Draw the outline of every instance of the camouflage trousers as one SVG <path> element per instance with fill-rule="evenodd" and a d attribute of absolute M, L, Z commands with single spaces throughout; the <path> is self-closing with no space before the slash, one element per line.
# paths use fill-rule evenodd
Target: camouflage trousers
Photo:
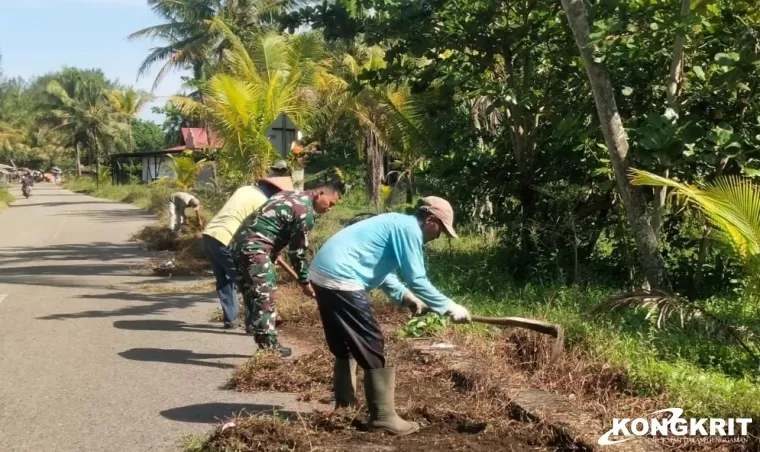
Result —
<path fill-rule="evenodd" d="M 276 271 L 268 253 L 263 250 L 250 250 L 238 254 L 236 261 L 237 275 L 237 284 L 242 293 L 245 306 L 245 326 L 252 328 L 256 343 L 263 347 L 276 343 L 277 334 L 275 321 L 277 317 L 275 302 L 276 280 Z"/>

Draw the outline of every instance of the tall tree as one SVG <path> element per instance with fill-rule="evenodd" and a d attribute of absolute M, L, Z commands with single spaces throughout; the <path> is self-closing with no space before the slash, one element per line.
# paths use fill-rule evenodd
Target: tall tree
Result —
<path fill-rule="evenodd" d="M 619 192 L 630 224 L 634 232 L 640 264 L 648 283 L 655 289 L 669 289 L 670 285 L 666 279 L 664 262 L 659 250 L 657 237 L 651 223 L 651 215 L 640 190 L 630 184 L 628 174 L 631 169 L 628 138 L 617 105 L 610 77 L 603 65 L 596 61 L 594 54 L 595 50 L 589 38 L 589 26 L 587 10 L 582 0 L 561 0 L 568 22 L 580 51 L 593 93 L 602 131 L 615 175 Z"/>
<path fill-rule="evenodd" d="M 220 33 L 230 42 L 230 48 L 224 51 L 222 66 L 223 70 L 210 79 L 203 91 L 204 99 L 202 103 L 188 97 L 177 96 L 171 100 L 186 115 L 198 114 L 209 123 L 210 128 L 224 140 L 224 148 L 221 159 L 222 169 L 230 183 L 250 182 L 263 174 L 274 155 L 275 151 L 266 134 L 267 130 L 281 113 L 285 113 L 297 124 L 302 123 L 315 99 L 313 87 L 326 72 L 328 67 L 322 41 L 317 34 L 284 35 L 274 32 L 263 34 L 247 45 L 221 19 L 215 19 L 211 29 Z"/>
<path fill-rule="evenodd" d="M 129 132 L 125 122 L 120 121 L 119 115 L 109 100 L 108 93 L 111 88 L 108 81 L 91 73 L 71 71 L 63 72 L 61 77 L 48 83 L 47 87 L 43 122 L 66 134 L 69 144 L 76 149 L 77 171 L 81 177 L 81 149 L 88 149 L 90 161 L 94 160 L 99 175 L 100 157 L 104 150 L 123 144 Z"/>
<path fill-rule="evenodd" d="M 421 112 L 408 87 L 401 84 L 395 85 L 391 84 L 375 87 L 360 84 L 361 77 L 367 72 L 385 68 L 384 53 L 381 47 L 358 45 L 336 62 L 331 75 L 321 86 L 323 103 L 316 112 L 311 124 L 307 121 L 306 131 L 331 130 L 333 125 L 345 119 L 351 124 L 358 149 L 364 154 L 367 164 L 366 184 L 370 203 L 379 211 L 381 198 L 381 185 L 385 178 L 384 161 L 386 156 L 393 155 L 400 157 L 407 163 L 415 160 L 414 155 L 418 155 L 428 143 L 422 130 Z"/>
<path fill-rule="evenodd" d="M 152 101 L 156 97 L 130 87 L 124 90 L 116 89 L 109 92 L 108 97 L 112 103 L 117 112 L 122 114 L 126 119 L 129 130 L 129 151 L 132 152 L 134 145 L 132 133 L 132 123 L 134 119 L 140 112 L 144 108 L 146 104 Z"/>
<path fill-rule="evenodd" d="M 164 62 L 154 81 L 154 90 L 169 71 L 190 69 L 195 80 L 207 80 L 213 73 L 223 50 L 231 48 L 231 42 L 212 25 L 217 19 L 225 22 L 233 33 L 247 42 L 258 34 L 273 29 L 277 22 L 276 17 L 300 4 L 297 0 L 148 0 L 148 4 L 164 23 L 139 30 L 129 35 L 129 39 L 148 39 L 164 41 L 164 46 L 154 47 L 140 66 L 139 75 L 145 75 L 154 64 Z"/>

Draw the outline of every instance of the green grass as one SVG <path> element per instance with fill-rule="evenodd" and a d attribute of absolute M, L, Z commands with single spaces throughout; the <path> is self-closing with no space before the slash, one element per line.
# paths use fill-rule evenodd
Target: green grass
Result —
<path fill-rule="evenodd" d="M 2 211 L 8 207 L 11 203 L 15 201 L 15 197 L 9 192 L 7 187 L 0 187 L 0 211 Z"/>
<path fill-rule="evenodd" d="M 585 286 L 539 285 L 516 287 L 500 271 L 498 248 L 493 237 L 483 237 L 460 228 L 460 239 L 450 241 L 444 238 L 428 245 L 427 266 L 431 280 L 442 292 L 481 315 L 530 317 L 560 323 L 566 329 L 566 346 L 581 351 L 593 361 L 607 362 L 625 369 L 630 386 L 641 396 L 668 393 L 672 406 L 684 408 L 689 416 L 706 417 L 760 417 L 760 391 L 753 377 L 757 367 L 740 347 L 705 330 L 701 324 L 688 324 L 681 329 L 674 320 L 664 329 L 655 329 L 643 312 L 628 311 L 590 319 L 583 312 L 623 289 L 593 285 Z M 155 212 L 162 211 L 170 190 L 159 187 L 135 186 L 94 188 L 94 182 L 81 180 L 69 182 L 69 189 L 85 191 L 93 195 L 119 201 L 131 202 Z M 315 250 L 356 214 L 370 210 L 362 201 L 361 193 L 350 194 L 331 212 L 319 218 L 311 238 Z M 714 301 L 744 323 L 759 322 L 756 308 L 735 300 L 723 299 Z M 478 331 L 478 325 L 456 327 Z M 225 199 L 216 199 L 212 205 L 221 205 Z"/>
<path fill-rule="evenodd" d="M 67 189 L 80 193 L 84 193 L 95 197 L 133 204 L 159 216 L 166 216 L 168 209 L 169 197 L 173 193 L 180 190 L 167 184 L 160 182 L 148 184 L 113 185 L 109 182 L 103 183 L 98 188 L 94 179 L 89 177 L 73 177 L 64 185 Z M 203 203 L 202 215 L 207 222 L 226 200 L 224 196 L 207 191 L 193 192 Z"/>
<path fill-rule="evenodd" d="M 115 186 L 108 183 L 102 183 L 98 188 L 94 179 L 87 177 L 80 178 L 72 177 L 69 181 L 65 183 L 65 187 L 70 190 L 75 192 L 84 193 L 97 197 L 116 201 L 135 204 L 136 206 L 154 213 L 163 213 L 168 203 L 169 197 L 173 191 L 171 188 L 158 185 L 123 185 Z"/>

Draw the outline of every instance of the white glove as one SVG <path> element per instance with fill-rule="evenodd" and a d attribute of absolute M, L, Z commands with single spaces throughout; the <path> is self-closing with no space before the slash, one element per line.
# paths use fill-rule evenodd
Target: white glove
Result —
<path fill-rule="evenodd" d="M 446 312 L 445 314 L 449 316 L 456 323 L 467 323 L 471 322 L 471 317 L 469 311 L 464 307 L 459 304 L 453 303 Z"/>

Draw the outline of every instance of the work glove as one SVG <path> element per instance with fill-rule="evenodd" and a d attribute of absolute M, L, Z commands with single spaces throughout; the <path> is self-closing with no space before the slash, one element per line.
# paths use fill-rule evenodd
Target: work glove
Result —
<path fill-rule="evenodd" d="M 453 303 L 446 312 L 445 314 L 451 318 L 454 323 L 467 323 L 471 322 L 471 317 L 469 311 L 464 307 L 458 304 Z"/>
<path fill-rule="evenodd" d="M 421 315 L 425 313 L 427 309 L 426 305 L 409 290 L 404 296 L 401 303 L 401 306 L 410 310 L 413 316 Z"/>

